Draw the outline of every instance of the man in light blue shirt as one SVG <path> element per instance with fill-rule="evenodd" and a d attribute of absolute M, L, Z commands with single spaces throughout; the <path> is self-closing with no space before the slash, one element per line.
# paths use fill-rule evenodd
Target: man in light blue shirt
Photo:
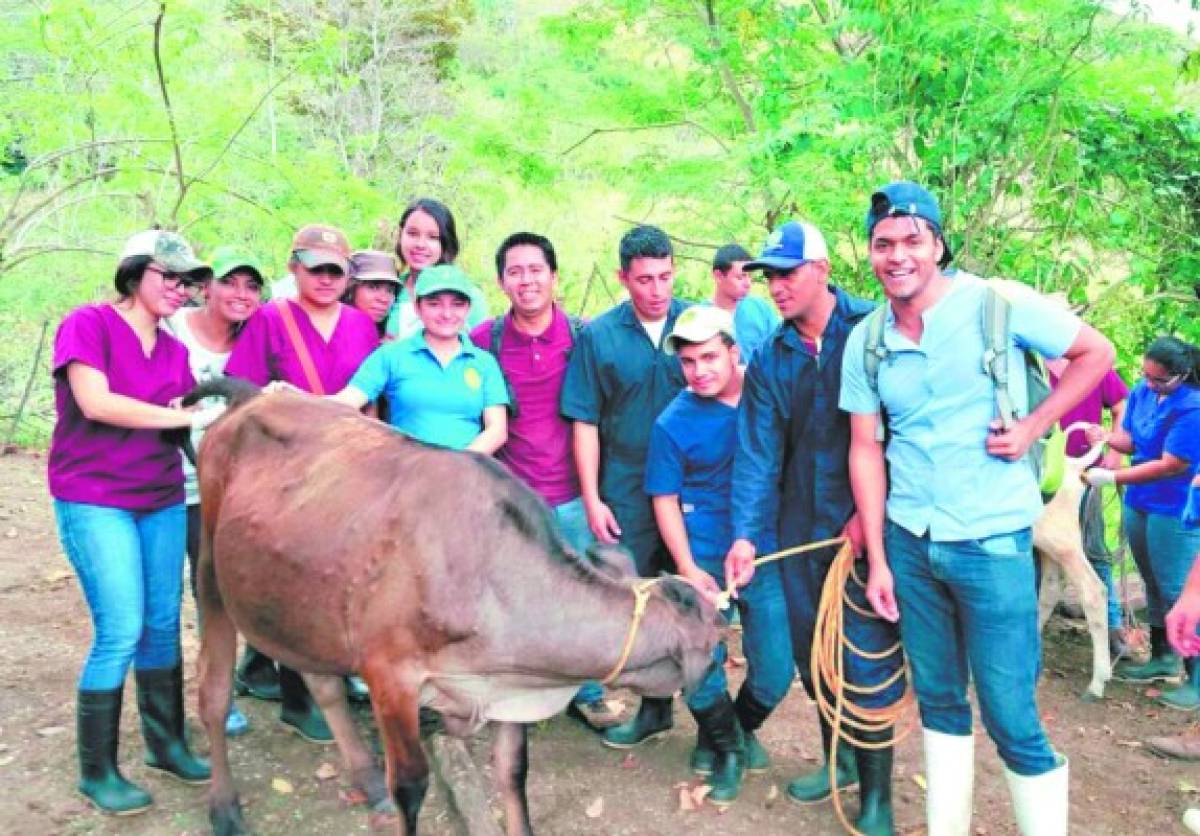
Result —
<path fill-rule="evenodd" d="M 1004 290 L 1011 307 L 1008 364 L 1019 418 L 1006 429 L 997 417 L 997 391 L 985 369 L 984 301 L 990 291 L 983 281 L 966 273 L 943 273 L 952 256 L 942 234 L 940 210 L 932 194 L 913 182 L 894 182 L 874 194 L 866 221 L 871 264 L 888 301 L 875 379 L 867 372 L 866 347 L 871 318 L 857 325 L 846 344 L 840 405 L 851 418 L 850 468 L 852 489 L 862 520 L 870 569 L 867 596 L 879 616 L 899 623 L 924 727 L 929 832 L 967 835 L 970 827 L 974 759 L 971 708 L 966 695 L 968 679 L 974 679 L 983 721 L 1003 760 L 1021 834 L 1067 834 L 1067 762 L 1050 747 L 1034 700 L 1041 653 L 1030 527 L 1042 511 L 1037 480 L 1025 457 L 1031 445 L 1097 385 L 1114 358 L 1111 344 L 1094 330 L 1031 291 Z M 1050 396 L 1029 412 L 1023 387 L 1025 349 L 1050 357 L 1065 356 L 1071 363 Z M 887 447 L 877 432 L 886 415 Z"/>
<path fill-rule="evenodd" d="M 733 316 L 735 337 L 742 364 L 748 366 L 753 356 L 767 339 L 777 330 L 782 320 L 768 300 L 750 294 L 751 278 L 744 265 L 753 257 L 739 244 L 728 244 L 718 249 L 714 256 L 712 267 L 714 289 L 711 304 L 728 312 Z"/>

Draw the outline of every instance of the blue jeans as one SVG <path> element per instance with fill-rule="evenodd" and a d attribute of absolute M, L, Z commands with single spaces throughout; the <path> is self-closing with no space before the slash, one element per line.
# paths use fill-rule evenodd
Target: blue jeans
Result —
<path fill-rule="evenodd" d="M 595 539 L 589 527 L 582 497 L 576 498 L 555 506 L 552 509 L 559 531 L 570 547 L 580 554 L 584 554 L 589 546 L 595 543 Z M 581 687 L 575 698 L 577 702 L 588 704 L 601 700 L 604 695 L 604 689 L 598 682 L 588 681 Z"/>
<path fill-rule="evenodd" d="M 1107 593 L 1107 609 L 1108 625 L 1110 629 L 1120 628 L 1122 622 L 1120 601 L 1116 591 L 1113 575 L 1113 567 L 1111 561 L 1099 560 L 1093 560 L 1089 558 L 1089 563 L 1099 578 L 1104 583 Z"/>
<path fill-rule="evenodd" d="M 976 540 L 933 543 L 927 535 L 920 537 L 889 521 L 885 535 L 886 550 L 895 581 L 902 641 L 907 653 L 924 728 L 960 737 L 972 734 L 972 711 L 966 695 L 969 677 L 973 677 L 983 722 L 1007 768 L 1022 776 L 1037 776 L 1056 768 L 1056 758 L 1041 723 L 1035 699 L 1041 654 L 1031 530 L 1026 529 Z"/>
<path fill-rule="evenodd" d="M 1135 563 L 1145 583 L 1148 612 L 1148 623 L 1153 627 L 1164 627 L 1166 614 L 1179 598 L 1192 563 L 1200 551 L 1200 529 L 1186 529 L 1179 517 L 1138 511 L 1127 506 L 1123 507 L 1123 523 Z"/>
<path fill-rule="evenodd" d="M 185 509 L 182 503 L 152 512 L 134 512 L 116 508 L 55 500 L 54 507 L 61 544 L 79 579 L 92 616 L 94 639 L 78 683 L 81 690 L 114 690 L 123 684 L 131 661 L 140 670 L 171 668 L 180 662 L 180 615 L 186 530 Z"/>
<path fill-rule="evenodd" d="M 787 618 L 787 609 L 777 562 L 758 567 L 750 584 L 739 591 L 739 598 L 734 601 L 741 615 L 743 631 L 741 645 L 747 661 L 747 674 L 742 687 L 764 708 L 773 708 L 785 697 L 792 681 L 794 668 Z M 726 655 L 725 645 L 721 642 L 714 654 L 716 664 L 687 700 L 687 704 L 693 711 L 702 711 L 712 707 L 727 689 L 727 681 L 723 665 Z M 697 565 L 723 586 L 724 578 L 722 559 L 708 560 L 697 558 Z"/>

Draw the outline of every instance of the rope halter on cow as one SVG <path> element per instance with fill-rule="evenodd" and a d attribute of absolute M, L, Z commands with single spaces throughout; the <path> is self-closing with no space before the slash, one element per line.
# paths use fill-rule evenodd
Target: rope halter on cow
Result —
<path fill-rule="evenodd" d="M 649 579 L 634 584 L 630 587 L 634 597 L 634 610 L 626 638 L 617 662 L 609 674 L 601 680 L 601 684 L 606 686 L 612 684 L 623 671 L 631 655 L 635 640 L 653 588 L 658 583 L 658 579 Z"/>

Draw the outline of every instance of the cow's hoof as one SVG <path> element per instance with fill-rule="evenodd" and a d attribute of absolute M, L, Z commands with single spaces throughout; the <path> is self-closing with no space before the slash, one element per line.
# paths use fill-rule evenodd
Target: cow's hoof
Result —
<path fill-rule="evenodd" d="M 246 836 L 250 833 L 244 821 L 239 801 L 235 800 L 231 804 L 218 807 L 210 807 L 209 816 L 214 836 Z"/>

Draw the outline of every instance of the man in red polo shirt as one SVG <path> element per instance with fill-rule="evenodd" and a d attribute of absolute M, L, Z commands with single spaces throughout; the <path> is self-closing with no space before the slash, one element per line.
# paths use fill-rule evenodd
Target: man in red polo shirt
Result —
<path fill-rule="evenodd" d="M 511 404 L 507 443 L 495 455 L 539 494 L 551 508 L 563 537 L 571 547 L 582 554 L 594 540 L 588 525 L 573 457 L 571 424 L 559 412 L 560 395 L 572 347 L 581 322 L 567 314 L 554 302 L 557 285 L 557 258 L 551 242 L 543 236 L 520 231 L 506 238 L 496 252 L 497 281 L 512 305 L 505 315 L 479 323 L 469 335 L 476 345 L 494 354 L 508 383 Z M 618 720 L 603 699 L 603 689 L 596 683 L 587 683 L 567 713 L 599 732 Z"/>

